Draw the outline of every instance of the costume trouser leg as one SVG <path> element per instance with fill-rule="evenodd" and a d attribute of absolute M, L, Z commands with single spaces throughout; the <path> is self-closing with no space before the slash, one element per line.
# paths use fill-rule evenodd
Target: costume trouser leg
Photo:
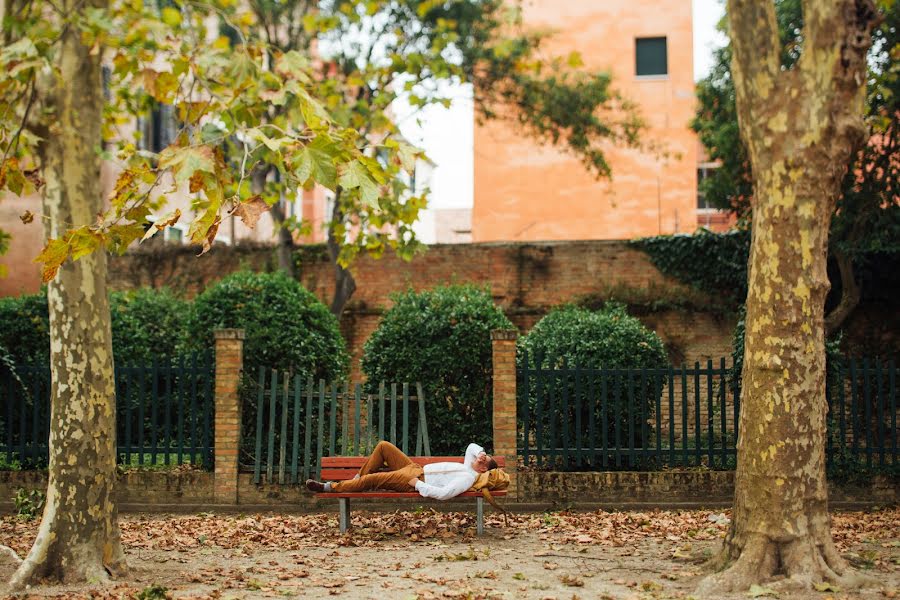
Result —
<path fill-rule="evenodd" d="M 420 478 L 423 474 L 423 468 L 416 464 L 399 449 L 389 442 L 380 441 L 359 472 L 360 478 L 332 483 L 331 488 L 334 492 L 347 493 L 368 491 L 376 489 L 384 489 L 402 492 L 409 492 L 415 489 L 407 484 L 411 478 Z M 376 472 L 386 465 L 389 471 L 384 472 Z"/>
<path fill-rule="evenodd" d="M 376 472 L 386 466 L 388 470 L 395 471 L 411 465 L 416 464 L 398 448 L 390 442 L 384 441 L 380 441 L 376 446 L 372 453 L 362 467 L 359 472 L 360 477 Z"/>

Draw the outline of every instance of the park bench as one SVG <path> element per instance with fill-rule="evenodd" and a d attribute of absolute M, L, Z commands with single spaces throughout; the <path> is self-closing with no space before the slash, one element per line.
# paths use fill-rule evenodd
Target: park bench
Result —
<path fill-rule="evenodd" d="M 430 500 L 415 492 L 399 492 L 379 490 L 375 491 L 352 493 L 317 493 L 316 498 L 336 498 L 339 503 L 339 524 L 341 533 L 346 532 L 350 527 L 350 500 L 354 498 L 364 499 L 369 498 L 385 499 L 406 498 L 418 498 L 422 500 Z M 367 457 L 335 456 L 337 457 L 322 457 L 321 480 L 334 482 L 351 479 L 355 476 L 366 461 Z M 481 492 L 475 492 L 470 490 L 461 494 L 455 498 L 476 498 L 476 509 L 477 535 L 483 535 L 483 527 L 484 498 Z M 462 457 L 410 457 L 411 460 L 420 465 L 442 462 L 464 462 Z M 491 491 L 491 496 L 498 497 L 507 495 L 505 490 Z M 504 459 L 500 456 L 493 456 L 499 467 L 504 467 Z"/>

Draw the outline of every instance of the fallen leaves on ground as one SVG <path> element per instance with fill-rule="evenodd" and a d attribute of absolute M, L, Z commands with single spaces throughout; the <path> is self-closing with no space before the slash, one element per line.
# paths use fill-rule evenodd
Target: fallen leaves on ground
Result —
<path fill-rule="evenodd" d="M 475 539 L 475 515 L 427 509 L 386 513 L 354 512 L 352 529 L 345 535 L 338 534 L 336 514 L 264 515 L 199 514 L 195 515 L 125 515 L 120 518 L 123 542 L 127 548 L 183 551 L 211 547 L 247 552 L 264 547 L 295 550 L 311 547 L 375 547 L 385 542 L 432 544 L 436 542 Z M 499 515 L 486 516 L 487 527 L 506 538 L 531 531 L 550 544 L 581 546 L 596 545 L 622 547 L 650 537 L 673 542 L 672 552 L 689 547 L 692 540 L 712 540 L 723 537 L 728 527 L 724 520 L 709 521 L 710 511 L 656 511 L 641 512 L 570 512 L 512 514 L 506 527 Z M 845 552 L 854 545 L 867 542 L 889 545 L 900 537 L 900 507 L 871 512 L 842 512 L 833 514 L 832 533 L 839 550 Z M 0 544 L 9 546 L 22 556 L 28 551 L 35 537 L 39 521 L 24 522 L 10 515 L 0 518 Z M 477 560 L 474 550 L 465 553 L 444 555 L 443 560 Z"/>

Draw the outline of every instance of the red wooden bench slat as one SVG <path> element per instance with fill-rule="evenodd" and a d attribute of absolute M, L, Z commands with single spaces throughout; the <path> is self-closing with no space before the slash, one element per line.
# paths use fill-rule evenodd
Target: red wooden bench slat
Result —
<path fill-rule="evenodd" d="M 321 479 L 324 481 L 339 481 L 350 479 L 355 475 L 365 462 L 367 457 L 353 457 L 337 456 L 335 457 L 322 457 L 322 464 Z M 458 457 L 409 457 L 416 463 L 422 465 L 431 464 L 439 462 L 462 462 L 464 458 Z M 505 464 L 503 457 L 494 457 L 499 467 L 503 467 Z"/>
<path fill-rule="evenodd" d="M 323 457 L 322 462 L 323 466 L 344 467 L 349 467 L 353 466 L 358 467 L 365 463 L 368 457 L 358 456 L 360 457 L 337 456 L 332 457 Z M 438 462 L 463 462 L 464 458 L 457 456 L 414 456 L 409 458 L 419 464 L 428 464 Z M 494 457 L 498 464 L 502 466 L 504 462 L 503 457 Z"/>
<path fill-rule="evenodd" d="M 318 498 L 422 498 L 422 496 L 416 492 L 357 492 L 355 493 L 319 493 L 314 495 Z M 454 497 L 481 497 L 483 493 L 467 491 Z M 499 490 L 497 491 L 491 491 L 491 495 L 495 497 L 501 497 L 506 495 L 506 490 Z"/>

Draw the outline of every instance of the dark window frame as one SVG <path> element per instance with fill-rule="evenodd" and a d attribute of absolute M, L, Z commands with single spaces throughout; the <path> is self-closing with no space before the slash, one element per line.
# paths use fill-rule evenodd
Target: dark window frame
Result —
<path fill-rule="evenodd" d="M 639 37 L 635 38 L 635 73 L 637 77 L 668 77 L 669 73 L 668 56 L 668 41 L 667 36 L 652 36 L 648 37 Z M 660 48 L 659 41 L 662 41 L 662 61 L 660 61 L 658 53 Z M 662 72 L 659 71 L 660 62 L 664 63 Z M 656 53 L 656 55 L 649 55 L 646 53 Z"/>

